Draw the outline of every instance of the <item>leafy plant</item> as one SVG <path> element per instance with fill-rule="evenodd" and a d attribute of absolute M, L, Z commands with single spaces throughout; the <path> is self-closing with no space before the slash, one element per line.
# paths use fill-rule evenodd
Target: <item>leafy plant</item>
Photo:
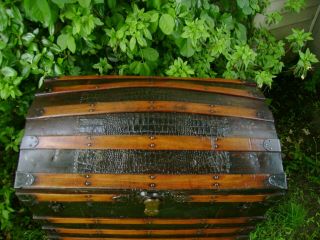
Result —
<path fill-rule="evenodd" d="M 258 12 L 263 14 L 268 4 L 269 0 L 224 0 L 214 1 L 204 0 L 200 1 L 156 0 L 152 1 L 138 0 L 134 1 L 96 0 L 23 0 L 19 1 L 3 0 L 0 4 L 0 122 L 0 176 L 6 180 L 0 194 L 2 201 L 0 206 L 2 234 L 0 238 L 15 239 L 41 239 L 42 231 L 33 231 L 27 213 L 12 198 L 12 174 L 16 167 L 18 146 L 21 139 L 25 115 L 36 90 L 46 77 L 65 75 L 99 74 L 155 75 L 239 78 L 257 83 L 259 87 L 267 86 L 271 87 L 274 80 L 281 74 L 290 72 L 304 78 L 317 60 L 313 54 L 305 47 L 307 41 L 311 40 L 311 34 L 297 29 L 284 40 L 277 40 L 266 28 L 255 28 L 251 21 Z M 284 7 L 290 11 L 298 11 L 305 5 L 303 0 L 288 0 Z M 267 16 L 267 24 L 278 23 L 281 19 L 280 11 Z M 295 147 L 295 159 L 308 157 L 314 163 L 309 154 L 299 155 L 300 148 Z M 294 56 L 292 61 L 286 61 L 287 55 Z M 308 171 L 313 166 L 310 162 L 307 166 Z M 316 86 L 317 80 L 312 86 Z"/>

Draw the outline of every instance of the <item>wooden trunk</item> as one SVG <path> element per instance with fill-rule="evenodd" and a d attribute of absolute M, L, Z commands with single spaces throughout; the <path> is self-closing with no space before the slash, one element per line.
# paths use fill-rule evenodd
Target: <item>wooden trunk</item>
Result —
<path fill-rule="evenodd" d="M 215 239 L 219 240 L 246 239 L 248 234 L 263 217 L 265 212 L 284 192 L 287 187 L 282 165 L 280 143 L 275 130 L 273 118 L 264 101 L 264 97 L 254 85 L 236 80 L 188 78 L 93 76 L 80 76 L 45 80 L 44 90 L 38 93 L 27 117 L 25 135 L 22 142 L 19 163 L 16 175 L 15 187 L 19 199 L 33 210 L 35 220 L 41 220 L 51 239 L 79 240 L 84 239 Z"/>

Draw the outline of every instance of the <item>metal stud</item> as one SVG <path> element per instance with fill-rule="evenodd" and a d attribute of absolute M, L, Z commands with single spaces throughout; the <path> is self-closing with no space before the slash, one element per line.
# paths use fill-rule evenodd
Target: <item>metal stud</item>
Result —
<path fill-rule="evenodd" d="M 151 179 L 155 179 L 157 177 L 154 175 L 150 175 L 149 178 Z"/>
<path fill-rule="evenodd" d="M 149 186 L 153 188 L 157 186 L 156 185 L 155 183 L 150 183 L 150 185 Z"/>
<path fill-rule="evenodd" d="M 219 178 L 219 176 L 218 175 L 214 175 L 213 178 L 213 179 L 218 180 Z"/>
<path fill-rule="evenodd" d="M 152 148 L 156 147 L 155 146 L 155 143 L 151 143 L 149 146 Z"/>
<path fill-rule="evenodd" d="M 85 181 L 85 185 L 88 186 L 92 185 L 91 184 L 91 182 L 87 181 Z"/>
<path fill-rule="evenodd" d="M 215 183 L 212 185 L 216 188 L 219 188 L 220 184 L 219 183 Z"/>

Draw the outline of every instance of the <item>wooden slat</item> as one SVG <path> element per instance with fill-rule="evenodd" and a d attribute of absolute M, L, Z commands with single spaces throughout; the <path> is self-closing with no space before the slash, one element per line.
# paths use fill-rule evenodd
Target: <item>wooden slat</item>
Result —
<path fill-rule="evenodd" d="M 20 149 L 122 149 L 145 150 L 203 150 L 226 151 L 252 151 L 263 152 L 268 151 L 273 152 L 277 152 L 281 151 L 280 143 L 278 139 L 239 138 L 235 137 L 217 138 L 198 136 L 182 136 L 160 135 L 155 136 L 135 135 L 109 135 L 87 136 L 82 135 L 78 136 L 25 136 L 22 141 Z M 266 143 L 270 147 L 266 147 Z"/>
<path fill-rule="evenodd" d="M 143 225 L 147 224 L 164 225 L 184 225 L 207 224 L 214 224 L 218 225 L 229 224 L 244 224 L 259 220 L 264 219 L 264 217 L 248 217 L 226 218 L 222 218 L 200 219 L 171 219 L 149 218 L 144 218 L 146 219 L 140 218 L 73 218 L 67 217 L 69 218 L 57 217 L 46 217 L 34 216 L 34 220 L 44 220 L 50 223 L 55 224 L 99 224 L 128 225 Z"/>
<path fill-rule="evenodd" d="M 38 173 L 28 174 L 28 179 L 33 179 L 32 183 L 26 182 L 26 174 L 17 171 L 15 186 L 16 188 L 33 189 L 90 189 L 131 189 L 164 190 L 205 189 L 220 189 L 218 190 L 233 189 L 239 190 L 248 189 L 281 189 L 285 187 L 285 183 L 282 182 L 273 184 L 273 180 L 269 180 L 275 175 L 263 174 L 227 174 L 205 175 L 188 174 L 174 175 L 163 174 L 159 175 L 135 174 L 70 174 Z"/>
<path fill-rule="evenodd" d="M 93 234 L 98 235 L 115 235 L 144 236 L 142 235 L 149 236 L 182 235 L 195 235 L 218 234 L 234 234 L 240 232 L 244 227 L 233 227 L 209 228 L 198 230 L 200 229 L 176 229 L 170 230 L 172 229 L 150 230 L 139 230 L 131 229 L 133 230 L 121 229 L 82 229 L 64 228 L 60 228 L 44 227 L 42 228 L 48 230 L 52 230 L 59 234 L 84 234 L 89 235 Z"/>
<path fill-rule="evenodd" d="M 116 194 L 85 194 L 79 193 L 75 194 L 67 193 L 69 194 L 53 193 L 28 193 L 27 195 L 33 196 L 37 202 L 49 202 L 53 201 L 64 202 L 88 202 L 86 201 L 95 202 L 111 202 L 118 198 L 129 199 L 131 196 L 123 194 L 122 195 Z M 270 194 L 259 194 L 255 195 L 188 195 L 184 202 L 260 202 L 264 201 L 268 197 L 273 195 Z M 18 196 L 24 194 L 17 193 Z"/>
<path fill-rule="evenodd" d="M 43 107 L 41 115 L 33 116 L 28 116 L 27 119 L 36 119 L 52 117 L 59 117 L 81 115 L 88 115 L 112 113 L 131 112 L 173 112 L 186 113 L 210 115 L 235 117 L 258 120 L 273 121 L 272 119 L 266 119 L 259 117 L 256 109 L 228 106 L 214 105 L 186 102 L 168 101 L 124 101 L 120 102 L 99 102 L 92 104 L 78 104 L 54 106 Z"/>
<path fill-rule="evenodd" d="M 112 89 L 125 88 L 147 87 L 168 88 L 189 90 L 214 93 L 235 96 L 248 98 L 260 100 L 264 100 L 265 98 L 261 96 L 258 96 L 246 90 L 215 86 L 207 86 L 199 84 L 192 83 L 188 83 L 176 81 L 160 80 L 162 81 L 137 81 L 123 82 L 111 83 L 89 84 L 80 85 L 62 86 L 52 86 L 51 92 L 45 93 L 38 93 L 37 96 L 54 94 L 61 93 L 68 93 L 86 91 L 91 91 Z"/>
<path fill-rule="evenodd" d="M 63 76 L 55 78 L 47 79 L 45 79 L 45 83 L 64 81 L 90 80 L 173 80 L 194 81 L 210 82 L 217 83 L 224 83 L 237 84 L 251 86 L 256 87 L 255 83 L 246 82 L 238 79 L 234 79 L 214 78 L 204 78 L 176 77 L 172 77 L 150 76 L 131 76 L 109 75 L 100 76 L 96 75 L 87 75 L 85 76 Z"/>
<path fill-rule="evenodd" d="M 63 237 L 51 236 L 51 239 L 70 240 L 113 240 L 149 240 L 153 238 L 130 238 L 126 237 L 125 239 L 123 238 L 115 238 L 111 237 L 105 238 L 99 238 L 75 237 Z M 168 237 L 162 238 L 155 238 L 158 240 L 183 240 L 181 239 L 188 240 L 236 240 L 241 239 L 237 236 L 219 237 L 196 237 L 173 238 L 169 236 Z"/>

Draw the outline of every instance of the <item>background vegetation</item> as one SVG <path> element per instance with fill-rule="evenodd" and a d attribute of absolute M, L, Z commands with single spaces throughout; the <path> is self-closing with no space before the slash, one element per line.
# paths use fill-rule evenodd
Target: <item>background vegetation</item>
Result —
<path fill-rule="evenodd" d="M 43 233 L 30 219 L 31 214 L 17 202 L 12 186 L 18 155 L 19 144 L 23 134 L 24 120 L 29 105 L 37 88 L 41 86 L 45 77 L 64 75 L 105 74 L 154 75 L 212 77 L 238 78 L 255 82 L 264 89 L 269 104 L 274 113 L 283 148 L 286 171 L 289 177 L 290 191 L 286 198 L 268 212 L 266 221 L 259 226 L 255 232 L 251 234 L 251 239 L 319 239 L 320 220 L 319 211 L 320 200 L 318 191 L 320 182 L 320 168 L 318 148 L 320 103 L 319 98 L 319 71 L 308 76 L 308 72 L 317 59 L 306 46 L 307 41 L 313 40 L 310 33 L 295 29 L 285 40 L 277 41 L 265 28 L 254 28 L 252 21 L 256 13 L 263 13 L 269 0 L 223 0 L 211 2 L 206 0 L 159 0 L 145 1 L 83 0 L 1 0 L 0 5 L 0 114 L 0 181 L 2 187 L 0 191 L 0 207 L 1 239 L 43 239 Z M 304 0 L 288 0 L 285 6 L 287 10 L 298 12 L 304 5 Z M 267 24 L 275 23 L 281 20 L 280 11 L 267 15 Z"/>

